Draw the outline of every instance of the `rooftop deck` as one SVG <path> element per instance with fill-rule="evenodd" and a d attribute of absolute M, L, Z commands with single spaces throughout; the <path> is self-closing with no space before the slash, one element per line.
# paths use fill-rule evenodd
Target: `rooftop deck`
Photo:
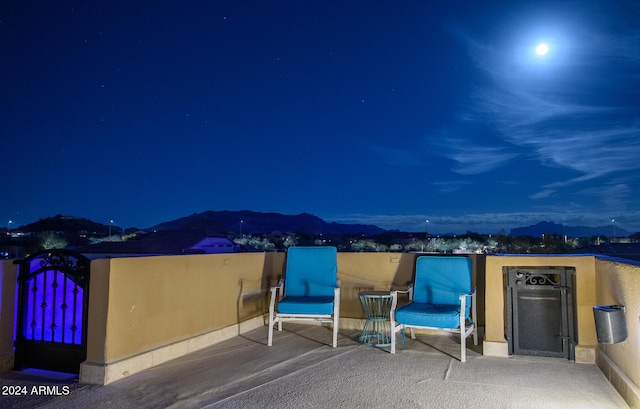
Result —
<path fill-rule="evenodd" d="M 571 362 L 565 359 L 525 356 L 513 356 L 507 359 L 482 355 L 482 342 L 475 348 L 470 339 L 466 364 L 458 361 L 459 347 L 454 336 L 442 335 L 418 335 L 416 340 L 409 339 L 393 356 L 385 349 L 364 346 L 357 342 L 358 330 L 340 330 L 338 348 L 330 348 L 331 330 L 318 326 L 285 324 L 284 331 L 275 333 L 273 347 L 266 347 L 267 328 L 258 328 L 233 338 L 132 375 L 104 386 L 81 384 L 69 377 L 42 377 L 43 371 L 0 372 L 0 385 L 25 385 L 30 392 L 33 385 L 69 386 L 68 396 L 1 396 L 3 408 L 188 408 L 361 408 L 365 407 L 450 408 L 628 408 L 626 403 L 595 364 Z"/>

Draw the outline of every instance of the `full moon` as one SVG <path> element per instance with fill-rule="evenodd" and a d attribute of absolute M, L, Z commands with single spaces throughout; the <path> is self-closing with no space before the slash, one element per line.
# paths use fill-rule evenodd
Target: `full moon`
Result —
<path fill-rule="evenodd" d="M 549 50 L 549 48 L 547 44 L 545 43 L 541 43 L 537 45 L 536 49 L 536 53 L 541 56 L 547 54 Z"/>

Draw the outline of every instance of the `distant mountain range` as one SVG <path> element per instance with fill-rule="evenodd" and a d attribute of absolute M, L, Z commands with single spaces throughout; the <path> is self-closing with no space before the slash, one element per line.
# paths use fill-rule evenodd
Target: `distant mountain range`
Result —
<path fill-rule="evenodd" d="M 579 226 L 567 226 L 546 221 L 544 221 L 530 226 L 511 229 L 511 236 L 528 236 L 537 237 L 543 234 L 551 234 L 566 235 L 570 237 L 585 237 L 604 236 L 609 237 L 613 236 L 613 225 L 595 227 Z M 626 237 L 630 235 L 630 232 L 616 226 L 615 231 L 615 235 L 618 237 Z"/>
<path fill-rule="evenodd" d="M 318 217 L 305 213 L 294 215 L 285 215 L 277 213 L 265 213 L 249 211 L 206 211 L 166 222 L 143 229 L 145 231 L 168 230 L 190 230 L 194 229 L 205 230 L 212 234 L 217 234 L 222 236 L 230 234 L 266 234 L 276 232 L 289 232 L 312 235 L 326 234 L 331 235 L 356 234 L 377 235 L 387 231 L 374 225 L 330 223 Z M 120 227 L 106 225 L 94 222 L 88 219 L 69 216 L 57 215 L 14 229 L 24 232 L 34 232 L 53 231 L 62 232 L 68 235 L 75 235 L 81 231 L 89 236 L 105 236 L 110 233 L 119 234 L 125 230 Z"/>
<path fill-rule="evenodd" d="M 169 230 L 192 229 L 196 228 L 216 231 L 222 233 L 266 234 L 277 231 L 301 233 L 310 235 L 329 234 L 341 235 L 346 234 L 358 234 L 377 235 L 387 231 L 374 225 L 329 223 L 318 217 L 307 213 L 303 213 L 296 215 L 285 215 L 277 213 L 263 213 L 244 210 L 245 211 L 207 211 L 166 222 L 153 226 L 148 230 Z"/>
<path fill-rule="evenodd" d="M 109 225 L 105 225 L 100 223 L 94 222 L 88 219 L 71 216 L 55 215 L 57 216 L 42 219 L 24 226 L 21 226 L 15 230 L 34 233 L 49 231 L 61 232 L 67 234 L 76 234 L 80 232 L 84 232 L 89 235 L 103 236 L 109 234 Z M 121 228 L 114 227 L 115 231 L 120 232 Z"/>
<path fill-rule="evenodd" d="M 245 210 L 243 211 L 207 211 L 158 224 L 142 230 L 149 231 L 162 230 L 202 229 L 221 235 L 254 234 L 267 234 L 275 232 L 290 232 L 311 235 L 329 235 L 362 234 L 374 236 L 388 231 L 375 225 L 330 223 L 316 216 L 306 213 L 295 215 L 285 215 L 277 213 L 264 213 Z M 69 216 L 57 215 L 14 229 L 25 232 L 59 231 L 71 236 L 82 232 L 89 236 L 105 236 L 110 233 L 119 234 L 123 232 L 122 227 L 105 225 L 88 219 Z M 543 234 L 556 234 L 574 237 L 613 236 L 613 226 L 588 227 L 584 226 L 570 226 L 544 221 L 534 225 L 511 229 L 510 235 L 539 237 Z M 626 230 L 616 226 L 616 237 L 627 237 L 631 234 Z"/>

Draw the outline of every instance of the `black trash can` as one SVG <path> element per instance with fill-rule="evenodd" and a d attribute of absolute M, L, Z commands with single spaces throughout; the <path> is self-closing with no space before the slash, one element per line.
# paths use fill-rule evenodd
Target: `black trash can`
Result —
<path fill-rule="evenodd" d="M 612 344 L 622 342 L 627 339 L 627 330 L 625 316 L 625 307 L 621 305 L 605 305 L 601 306 L 594 306 L 593 308 L 598 342 L 604 344 Z"/>

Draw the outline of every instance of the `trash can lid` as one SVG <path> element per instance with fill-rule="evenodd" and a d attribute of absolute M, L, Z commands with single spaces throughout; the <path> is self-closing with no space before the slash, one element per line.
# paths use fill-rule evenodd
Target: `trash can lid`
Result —
<path fill-rule="evenodd" d="M 598 306 L 594 306 L 593 308 L 598 310 L 607 311 L 612 311 L 622 309 L 624 309 L 624 306 L 620 305 L 602 305 Z"/>

